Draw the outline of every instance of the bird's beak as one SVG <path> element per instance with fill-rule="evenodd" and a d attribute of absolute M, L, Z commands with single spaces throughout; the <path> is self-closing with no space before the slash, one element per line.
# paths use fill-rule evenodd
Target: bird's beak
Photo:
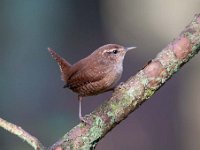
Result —
<path fill-rule="evenodd" d="M 126 50 L 127 51 L 137 48 L 138 47 L 127 47 L 125 48 Z"/>

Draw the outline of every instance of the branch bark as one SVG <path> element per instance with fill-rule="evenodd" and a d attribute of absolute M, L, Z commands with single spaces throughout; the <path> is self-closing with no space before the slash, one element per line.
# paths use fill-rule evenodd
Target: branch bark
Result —
<path fill-rule="evenodd" d="M 112 97 L 106 102 L 99 107 L 89 115 L 84 118 L 91 123 L 89 124 L 81 123 L 72 129 L 62 137 L 59 141 L 49 148 L 49 150 L 76 150 L 80 149 L 89 150 L 94 149 L 100 139 L 104 137 L 107 133 L 123 120 L 132 112 L 137 108 L 144 102 L 150 98 L 166 81 L 197 53 L 200 49 L 200 15 L 198 13 L 192 21 L 177 38 L 173 41 L 165 48 L 152 60 L 145 67 L 123 84 L 118 86 L 115 90 Z"/>
<path fill-rule="evenodd" d="M 0 119 L 0 127 L 1 127 L 13 134 L 18 136 L 20 138 L 25 141 L 30 145 L 36 150 L 44 150 L 44 146 L 40 143 L 38 139 L 34 137 L 24 130 L 19 126 L 18 126 L 7 121 L 1 118 Z"/>
<path fill-rule="evenodd" d="M 194 56 L 199 52 L 200 48 L 200 14 L 194 16 L 194 18 L 190 24 L 184 29 L 178 37 L 174 40 L 165 48 L 141 70 L 138 73 L 123 84 L 118 86 L 115 90 L 112 97 L 106 102 L 100 106 L 89 115 L 84 117 L 84 119 L 91 123 L 89 124 L 80 123 L 63 136 L 62 138 L 49 148 L 49 150 L 80 150 L 78 149 L 90 150 L 95 148 L 99 140 L 103 137 L 118 124 L 122 121 L 132 112 L 136 109 L 144 102 L 150 98 L 167 80 L 171 78 L 173 74 L 177 72 L 180 68 Z M 44 148 L 37 139 L 19 127 L 4 120 L 0 118 L 0 126 L 12 133 L 18 136 L 28 142 L 34 148 L 39 150 L 43 150 Z"/>

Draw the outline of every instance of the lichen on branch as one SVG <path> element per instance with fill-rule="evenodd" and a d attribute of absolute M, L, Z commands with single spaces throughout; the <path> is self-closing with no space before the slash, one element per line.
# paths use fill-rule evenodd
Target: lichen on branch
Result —
<path fill-rule="evenodd" d="M 174 73 L 175 73 L 187 62 L 196 54 L 200 51 L 200 14 L 194 16 L 194 18 L 190 24 L 184 29 L 178 37 L 174 40 L 165 48 L 153 59 L 142 69 L 134 76 L 124 83 L 118 86 L 115 90 L 112 97 L 107 101 L 100 106 L 89 115 L 84 117 L 90 124 L 81 123 L 76 126 L 67 133 L 58 141 L 52 146 L 47 149 L 52 150 L 89 150 L 94 149 L 100 139 L 102 138 L 111 130 L 144 102 L 152 96 L 167 80 L 171 78 Z M 0 118 L 0 126 L 11 133 L 16 135 L 31 145 L 34 149 L 41 150 L 45 149 L 38 139 L 32 136 L 20 127 L 6 121 Z"/>
<path fill-rule="evenodd" d="M 104 137 L 107 133 L 119 123 L 123 120 L 133 111 L 139 106 L 153 95 L 167 80 L 171 78 L 174 73 L 175 73 L 187 62 L 196 54 L 200 51 L 200 15 L 198 13 L 192 21 L 181 33 L 178 37 L 174 40 L 165 48 L 140 71 L 123 84 L 118 86 L 115 90 L 112 97 L 110 99 L 95 110 L 89 115 L 84 117 L 90 124 L 81 123 L 72 129 L 62 137 L 59 141 L 49 148 L 49 150 L 77 150 L 81 149 L 88 150 L 94 149 L 99 140 Z"/>

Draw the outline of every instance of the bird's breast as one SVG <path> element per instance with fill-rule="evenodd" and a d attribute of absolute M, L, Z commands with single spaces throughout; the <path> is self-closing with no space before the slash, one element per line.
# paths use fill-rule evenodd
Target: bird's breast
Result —
<path fill-rule="evenodd" d="M 113 68 L 109 75 L 110 77 L 109 76 L 110 81 L 107 82 L 110 82 L 111 86 L 110 84 L 110 88 L 114 88 L 119 80 L 120 80 L 123 70 L 123 68 L 122 64 L 120 65 L 113 66 Z"/>

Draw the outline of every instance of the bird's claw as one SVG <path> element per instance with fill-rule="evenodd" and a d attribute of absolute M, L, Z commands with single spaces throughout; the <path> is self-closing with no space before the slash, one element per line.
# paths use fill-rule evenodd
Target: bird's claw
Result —
<path fill-rule="evenodd" d="M 91 122 L 88 120 L 84 119 L 84 117 L 80 117 L 80 121 L 83 123 L 87 125 L 91 125 Z"/>

